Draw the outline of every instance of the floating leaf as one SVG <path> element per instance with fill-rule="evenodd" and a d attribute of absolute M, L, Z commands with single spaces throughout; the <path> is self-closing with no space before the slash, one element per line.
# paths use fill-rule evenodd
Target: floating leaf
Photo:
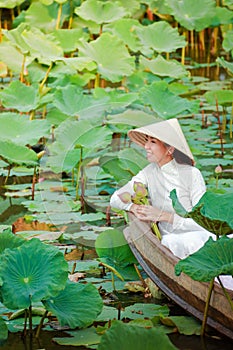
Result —
<path fill-rule="evenodd" d="M 97 63 L 97 70 L 101 77 L 105 79 L 109 80 L 113 82 L 119 82 L 123 77 L 128 76 L 132 74 L 135 68 L 135 61 L 133 57 L 129 53 L 124 43 L 117 36 L 107 33 L 103 33 L 99 38 L 89 43 L 84 42 L 79 46 L 80 57 L 91 57 L 93 61 Z M 107 55 L 105 49 L 107 47 L 108 53 Z"/>
<path fill-rule="evenodd" d="M 6 248 L 8 248 L 12 249 L 17 247 L 25 243 L 25 240 L 18 237 L 11 232 L 9 231 L 11 230 L 6 230 L 2 232 L 1 231 L 0 238 L 0 254 L 2 254 Z"/>
<path fill-rule="evenodd" d="M 108 349 L 115 350 L 127 350 L 131 349 L 138 350 L 145 349 L 145 343 L 147 350 L 155 350 L 155 345 L 161 350 L 173 350 L 177 349 L 171 342 L 168 337 L 164 332 L 157 329 L 153 328 L 146 329 L 140 326 L 129 324 L 127 324 L 117 321 L 112 324 L 112 326 L 102 335 L 100 343 L 98 346 L 98 350 L 104 350 Z"/>
<path fill-rule="evenodd" d="M 63 254 L 56 248 L 42 243 L 37 239 L 33 239 L 26 242 L 22 245 L 14 249 L 6 249 L 2 255 L 1 262 L 0 275 L 3 281 L 1 292 L 4 305 L 12 309 L 23 308 L 28 308 L 32 302 L 37 302 L 41 300 L 57 294 L 60 290 L 64 288 L 68 275 L 68 265 L 64 258 Z"/>
<path fill-rule="evenodd" d="M 169 309 L 165 304 L 164 306 L 155 304 L 146 303 L 136 303 L 134 304 L 126 307 L 121 313 L 121 318 L 138 319 L 143 318 L 141 319 L 148 318 L 152 318 L 156 316 L 160 316 L 167 317 L 169 314 Z"/>
<path fill-rule="evenodd" d="M 0 316 L 0 345 L 1 347 L 1 343 L 8 338 L 8 328 L 6 324 L 2 318 Z"/>
<path fill-rule="evenodd" d="M 215 3 L 211 0 L 195 0 L 195 2 L 188 0 L 179 1 L 167 0 L 168 6 L 172 9 L 172 13 L 177 21 L 184 27 L 189 30 L 194 30 L 199 31 L 203 29 L 209 27 L 212 22 L 212 18 L 215 13 Z"/>
<path fill-rule="evenodd" d="M 22 165 L 26 166 L 31 167 L 38 165 L 38 158 L 35 152 L 32 150 L 26 147 L 19 145 L 7 140 L 3 141 L 0 140 L 0 158 L 7 162 L 8 164 L 13 165 Z"/>
<path fill-rule="evenodd" d="M 67 325 L 71 328 L 75 328 L 78 327 L 82 328 L 90 326 L 96 318 L 101 311 L 103 306 L 103 302 L 101 297 L 97 289 L 94 285 L 89 283 L 87 284 L 75 283 L 67 281 L 65 288 L 55 297 L 43 301 L 43 305 L 54 314 L 55 314 L 59 321 L 62 326 Z"/>
<path fill-rule="evenodd" d="M 19 81 L 17 80 L 12 82 L 11 81 L 10 85 L 0 92 L 0 97 L 2 101 L 3 106 L 16 109 L 21 112 L 29 112 L 37 108 L 39 104 L 40 99 L 38 90 L 39 89 L 34 86 L 27 86 Z"/>
<path fill-rule="evenodd" d="M 107 23 L 113 22 L 120 18 L 124 17 L 126 14 L 126 10 L 118 4 L 113 2 L 107 1 L 103 3 L 102 1 L 94 0 L 89 0 L 82 3 L 80 7 L 76 7 L 75 12 L 77 15 L 86 20 L 90 20 L 98 24 Z"/>
<path fill-rule="evenodd" d="M 200 335 L 201 333 L 201 323 L 192 317 L 184 316 L 170 316 L 168 317 L 164 317 L 160 318 L 161 322 L 165 325 L 172 326 L 177 328 L 180 334 L 189 335 Z"/>
<path fill-rule="evenodd" d="M 216 103 L 223 106 L 230 106 L 232 105 L 233 97 L 233 90 L 215 90 L 213 91 L 209 91 L 204 94 L 204 96 L 208 103 L 212 105 L 216 105 Z"/>
<path fill-rule="evenodd" d="M 1 123 L 0 136 L 1 140 L 12 140 L 16 143 L 24 146 L 28 144 L 33 145 L 37 143 L 40 138 L 44 137 L 48 137 L 50 133 L 50 124 L 45 120 L 29 120 L 28 117 L 14 113 L 0 113 L 0 125 Z"/>
<path fill-rule="evenodd" d="M 136 30 L 137 33 L 142 45 L 141 52 L 147 54 L 145 55 L 152 54 L 154 51 L 159 53 L 176 51 L 176 49 L 184 47 L 186 44 L 185 37 L 180 35 L 179 34 L 177 28 L 174 28 L 169 24 L 165 21 L 157 21 L 150 25 L 146 26 L 137 27 Z"/>
<path fill-rule="evenodd" d="M 63 337 L 53 338 L 53 341 L 58 344 L 61 345 L 66 346 L 64 345 L 77 347 L 82 346 L 89 347 L 93 345 L 99 344 L 101 337 L 97 334 L 96 329 L 95 327 L 88 327 L 90 328 L 76 330 L 72 332 L 73 331 L 65 331 L 71 336 L 69 337 Z"/>
<path fill-rule="evenodd" d="M 215 241 L 210 237 L 203 247 L 193 254 L 186 258 L 178 262 L 175 267 L 175 272 L 178 277 L 182 272 L 188 275 L 193 279 L 198 281 L 207 282 L 220 275 L 233 275 L 233 239 L 224 236 Z"/>
<path fill-rule="evenodd" d="M 148 60 L 142 56 L 141 59 L 141 63 L 145 68 L 145 69 L 149 70 L 154 74 L 159 76 L 166 77 L 164 76 L 171 77 L 177 79 L 184 77 L 188 75 L 188 72 L 182 64 L 175 60 L 168 60 L 164 59 L 161 55 L 159 55 L 154 59 Z"/>
<path fill-rule="evenodd" d="M 160 82 L 156 82 L 152 83 L 149 87 L 145 87 L 141 89 L 141 98 L 144 102 L 146 104 L 152 107 L 152 108 L 161 118 L 166 119 L 182 114 L 190 112 L 193 112 L 199 108 L 198 101 L 191 102 L 186 99 L 179 97 L 174 94 L 169 90 L 168 85 L 164 80 Z"/>

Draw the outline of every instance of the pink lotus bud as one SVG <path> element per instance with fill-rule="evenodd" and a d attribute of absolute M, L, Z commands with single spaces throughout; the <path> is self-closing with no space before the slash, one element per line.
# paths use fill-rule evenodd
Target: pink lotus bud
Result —
<path fill-rule="evenodd" d="M 143 197 L 147 196 L 148 193 L 146 188 L 145 185 L 139 182 L 136 182 L 135 180 L 133 187 L 135 192 L 138 197 Z"/>
<path fill-rule="evenodd" d="M 122 202 L 125 203 L 130 203 L 131 201 L 131 194 L 128 192 L 124 192 L 120 194 L 118 194 L 118 195 Z"/>
<path fill-rule="evenodd" d="M 218 165 L 215 169 L 215 173 L 218 174 L 222 173 L 223 169 L 221 165 Z"/>

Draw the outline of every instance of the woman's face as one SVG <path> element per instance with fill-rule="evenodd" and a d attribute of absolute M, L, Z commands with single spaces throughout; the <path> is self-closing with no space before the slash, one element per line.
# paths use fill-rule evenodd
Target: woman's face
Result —
<path fill-rule="evenodd" d="M 147 158 L 149 162 L 155 162 L 160 166 L 161 166 L 169 162 L 172 158 L 172 154 L 171 149 L 173 148 L 165 146 L 164 143 L 159 140 L 158 139 L 147 136 L 147 140 L 145 144 L 145 149 L 147 154 Z"/>

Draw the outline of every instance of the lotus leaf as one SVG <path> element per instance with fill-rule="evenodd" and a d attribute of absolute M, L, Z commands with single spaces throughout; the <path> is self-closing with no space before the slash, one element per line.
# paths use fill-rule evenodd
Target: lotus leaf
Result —
<path fill-rule="evenodd" d="M 57 16 L 57 6 L 48 6 L 44 5 L 40 2 L 33 2 L 30 6 L 25 13 L 25 21 L 33 28 L 37 27 L 38 28 L 39 28 L 45 32 L 51 32 L 56 28 Z M 38 15 L 39 12 L 39 17 Z"/>
<path fill-rule="evenodd" d="M 122 268 L 134 263 L 137 263 L 137 261 L 133 255 L 125 239 L 123 234 L 120 230 L 114 229 L 106 230 L 100 234 L 98 236 L 95 243 L 95 248 L 97 253 L 100 258 L 106 259 L 107 263 L 112 266 L 118 266 Z"/>
<path fill-rule="evenodd" d="M 157 55 L 156 59 L 149 60 L 143 57 L 141 59 L 141 63 L 148 71 L 148 69 L 154 74 L 160 76 L 166 76 L 178 79 L 188 75 L 188 71 L 184 68 L 184 66 L 177 61 L 175 60 L 168 60 L 164 59 L 161 55 Z"/>
<path fill-rule="evenodd" d="M 113 22 L 120 18 L 124 17 L 127 13 L 126 10 L 117 3 L 108 1 L 102 2 L 103 1 L 93 0 L 88 0 L 84 2 L 83 2 L 81 6 L 75 8 L 75 14 L 86 20 L 90 20 L 98 24 L 107 23 Z"/>
<path fill-rule="evenodd" d="M 7 140 L 3 141 L 0 140 L 0 158 L 7 162 L 8 164 L 13 165 L 23 165 L 28 167 L 32 167 L 38 165 L 38 158 L 35 152 L 27 147 L 22 146 Z"/>
<path fill-rule="evenodd" d="M 103 302 L 96 287 L 92 284 L 88 283 L 88 284 L 75 283 L 67 281 L 65 289 L 60 292 L 56 297 L 52 297 L 47 300 L 44 300 L 43 303 L 48 310 L 55 314 L 59 321 L 62 326 L 67 325 L 71 328 L 75 328 L 78 327 L 82 328 L 90 326 L 96 318 L 101 311 L 103 306 Z"/>
<path fill-rule="evenodd" d="M 172 14 L 179 23 L 184 27 L 189 30 L 194 30 L 199 31 L 203 29 L 208 27 L 212 23 L 212 19 L 215 14 L 215 2 L 211 0 L 195 0 L 195 2 L 189 0 L 177 1 L 171 0 L 167 0 L 167 4 L 172 10 Z"/>
<path fill-rule="evenodd" d="M 224 37 L 223 44 L 222 44 L 225 51 L 232 51 L 233 53 L 233 30 L 228 30 L 230 31 L 227 31 Z"/>
<path fill-rule="evenodd" d="M 0 125 L 1 123 L 0 136 L 1 140 L 10 140 L 8 141 L 14 140 L 14 143 L 24 146 L 30 144 L 28 145 L 33 145 L 37 143 L 40 138 L 44 137 L 48 137 L 50 133 L 50 124 L 45 120 L 29 120 L 28 117 L 14 113 L 0 113 Z"/>
<path fill-rule="evenodd" d="M 129 53 L 123 41 L 116 36 L 109 33 L 103 33 L 99 38 L 89 43 L 82 41 L 79 48 L 80 57 L 90 57 L 97 65 L 97 70 L 101 77 L 112 82 L 117 82 L 121 81 L 123 77 L 128 76 L 132 74 L 135 68 L 135 60 Z M 105 47 L 108 51 L 108 54 L 106 54 Z"/>
<path fill-rule="evenodd" d="M 189 335 L 200 335 L 201 333 L 201 326 L 200 322 L 195 319 L 191 317 L 185 316 L 171 316 L 169 317 L 161 318 L 161 322 L 165 325 L 172 326 L 177 328 L 180 334 Z"/>
<path fill-rule="evenodd" d="M 123 323 L 119 321 L 115 321 L 112 325 L 104 334 L 101 338 L 100 344 L 98 346 L 98 350 L 103 350 L 107 349 L 116 350 L 128 350 L 130 349 L 139 350 L 143 349 L 148 350 L 155 350 L 155 343 L 158 349 L 163 350 L 173 350 L 177 349 L 171 342 L 168 337 L 163 331 L 153 328 L 146 329 L 140 326 L 129 324 Z"/>
<path fill-rule="evenodd" d="M 136 19 L 128 18 L 124 18 L 103 26 L 103 31 L 110 32 L 115 35 L 119 37 L 129 48 L 132 52 L 136 52 L 140 51 L 141 44 L 137 36 L 135 28 L 141 25 L 139 23 Z"/>
<path fill-rule="evenodd" d="M 25 240 L 19 237 L 18 237 L 11 232 L 10 233 L 10 229 L 8 229 L 1 232 L 0 237 L 0 254 L 2 254 L 6 248 L 14 249 L 20 246 L 24 243 L 25 243 Z"/>
<path fill-rule="evenodd" d="M 123 112 L 118 114 L 108 115 L 107 118 L 107 124 L 113 125 L 117 124 L 121 125 L 121 124 L 129 126 L 139 127 L 143 126 L 147 124 L 151 124 L 159 121 L 161 120 L 154 115 L 155 114 L 150 114 L 140 110 L 128 109 Z"/>
<path fill-rule="evenodd" d="M 25 1 L 23 0 L 0 0 L 0 7 L 5 8 L 13 8 L 17 6 L 19 6 Z"/>
<path fill-rule="evenodd" d="M 1 343 L 8 338 L 8 328 L 6 324 L 2 318 L 0 316 L 0 345 L 1 347 Z"/>
<path fill-rule="evenodd" d="M 64 53 L 67 53 L 72 52 L 76 50 L 78 45 L 77 44 L 80 38 L 86 37 L 87 40 L 88 38 L 90 36 L 81 29 L 58 29 L 53 32 L 53 35 L 56 40 L 57 38 L 57 40 L 62 48 Z"/>
<path fill-rule="evenodd" d="M 93 126 L 93 124 L 87 120 L 76 121 L 69 119 L 60 124 L 56 130 L 56 140 L 50 149 L 55 153 L 59 154 L 61 152 L 66 152 L 76 147 L 81 147 L 93 154 L 93 151 L 99 148 L 104 148 L 111 143 L 111 130 L 106 127 L 102 126 Z"/>
<path fill-rule="evenodd" d="M 218 57 L 216 61 L 218 63 L 226 69 L 232 74 L 233 74 L 233 63 L 231 62 L 227 62 L 229 61 L 224 60 L 224 58 L 222 58 Z"/>
<path fill-rule="evenodd" d="M 186 99 L 177 96 L 170 91 L 168 84 L 164 81 L 159 82 L 153 82 L 150 86 L 142 88 L 140 92 L 141 99 L 145 102 L 144 103 L 152 107 L 152 108 L 161 118 L 166 119 L 176 116 L 180 114 L 197 111 L 199 107 L 198 101 L 191 102 Z"/>
<path fill-rule="evenodd" d="M 142 47 L 141 52 L 145 54 L 150 56 L 152 53 L 156 52 L 160 53 L 177 51 L 176 49 L 184 47 L 186 44 L 184 36 L 179 35 L 178 30 L 170 25 L 164 21 L 159 21 L 144 27 L 137 27 L 136 30 L 138 36 L 141 42 Z"/>
<path fill-rule="evenodd" d="M 192 211 L 187 213 L 179 202 L 176 194 L 176 190 L 170 191 L 170 194 L 174 207 L 178 214 L 185 217 L 190 217 L 200 225 L 211 232 L 215 233 L 217 235 L 224 235 L 232 233 L 233 225 L 233 221 L 231 213 L 233 209 L 232 192 L 220 194 L 209 191 L 205 192 L 197 204 L 193 207 Z"/>
<path fill-rule="evenodd" d="M 99 343 L 101 338 L 100 337 L 96 332 L 96 328 L 92 326 L 92 327 L 87 328 L 73 331 L 65 331 L 71 336 L 69 337 L 61 337 L 53 338 L 54 342 L 60 345 L 65 345 L 77 347 L 83 346 L 86 347 L 90 347 L 91 345 L 95 345 Z"/>
<path fill-rule="evenodd" d="M 165 305 L 161 305 L 146 303 L 148 304 L 140 303 L 135 303 L 135 304 L 125 307 L 125 311 L 124 309 L 121 313 L 122 320 L 123 318 L 136 319 L 152 318 L 156 316 L 167 317 L 169 314 L 169 308 Z"/>
<path fill-rule="evenodd" d="M 233 275 L 233 239 L 224 236 L 215 241 L 210 237 L 203 247 L 193 254 L 186 258 L 178 262 L 175 267 L 175 272 L 178 277 L 183 271 L 193 279 L 198 281 L 209 282 L 214 278 L 220 275 Z"/>
<path fill-rule="evenodd" d="M 16 51 L 23 53 L 21 54 L 25 55 L 29 54 L 30 48 L 27 43 L 23 40 L 22 35 L 22 34 L 24 30 L 28 30 L 28 26 L 24 23 L 22 23 L 14 29 L 8 30 L 4 30 L 4 35 L 15 48 L 16 46 L 18 50 Z"/>
<path fill-rule="evenodd" d="M 32 110 L 36 109 L 39 105 L 40 96 L 39 95 L 38 88 L 37 88 L 33 86 L 27 86 L 19 81 L 14 81 L 0 93 L 0 97 L 2 101 L 3 106 L 8 108 L 12 108 L 16 109 L 21 112 L 29 112 Z"/>
<path fill-rule="evenodd" d="M 232 105 L 233 95 L 233 90 L 215 90 L 213 91 L 209 91 L 204 94 L 204 96 L 208 103 L 212 105 L 216 105 L 216 103 L 223 106 L 230 106 Z"/>
<path fill-rule="evenodd" d="M 68 275 L 68 265 L 64 258 L 63 254 L 55 247 L 46 245 L 35 238 L 26 242 L 20 246 L 14 249 L 5 249 L 1 256 L 1 260 L 0 275 L 3 281 L 1 292 L 4 304 L 11 309 L 15 309 L 28 308 L 32 303 L 41 301 L 57 294 L 64 288 Z"/>

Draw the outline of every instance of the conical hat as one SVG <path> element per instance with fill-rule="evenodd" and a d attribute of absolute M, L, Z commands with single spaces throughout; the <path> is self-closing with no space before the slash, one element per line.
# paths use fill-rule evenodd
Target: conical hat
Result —
<path fill-rule="evenodd" d="M 158 139 L 163 142 L 173 147 L 177 150 L 181 152 L 189 158 L 194 164 L 194 158 L 189 147 L 182 130 L 178 121 L 175 117 L 171 119 L 155 123 L 138 128 L 129 130 L 128 135 L 131 140 L 140 146 L 144 147 L 146 142 L 146 136 L 149 136 Z"/>

